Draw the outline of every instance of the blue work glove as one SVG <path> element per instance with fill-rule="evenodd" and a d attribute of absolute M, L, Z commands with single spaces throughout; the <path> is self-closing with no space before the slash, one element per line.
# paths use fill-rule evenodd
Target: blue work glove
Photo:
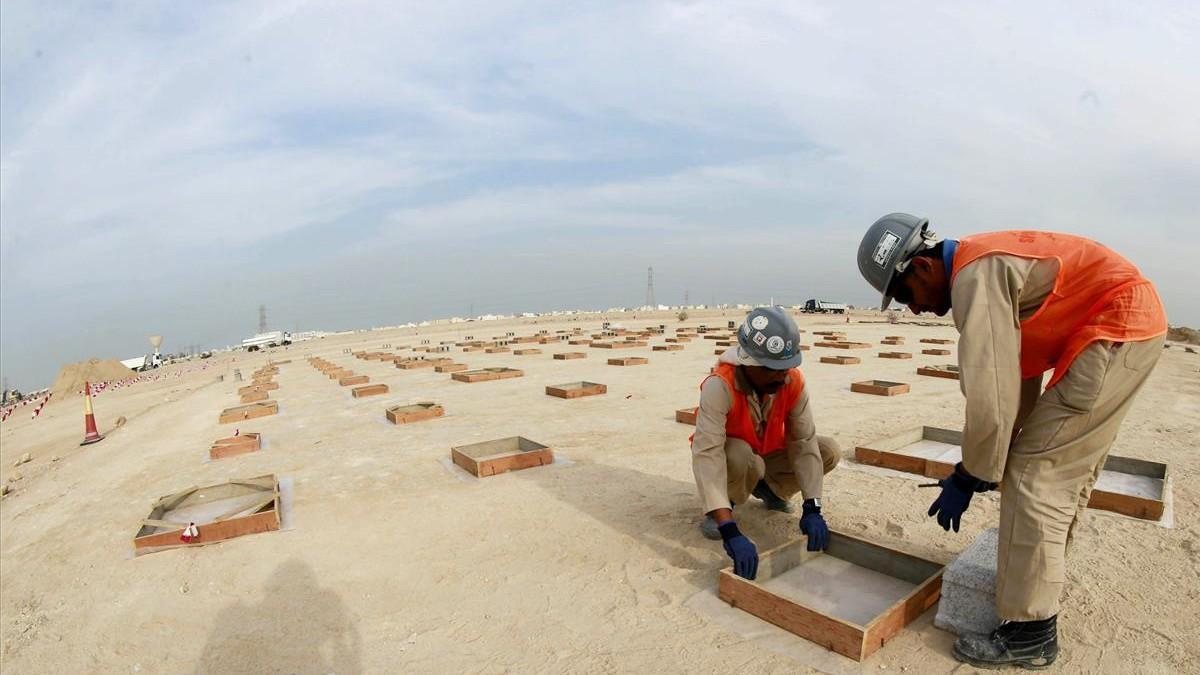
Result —
<path fill-rule="evenodd" d="M 959 462 L 952 474 L 939 482 L 942 491 L 939 496 L 931 505 L 928 511 L 930 517 L 936 516 L 938 524 L 948 532 L 952 526 L 955 532 L 959 531 L 962 514 L 968 509 L 971 498 L 974 493 L 996 489 L 996 484 L 980 480 L 970 475 Z"/>
<path fill-rule="evenodd" d="M 753 581 L 757 573 L 759 559 L 755 544 L 740 532 L 735 521 L 731 520 L 719 526 L 718 530 L 721 534 L 725 550 L 733 561 L 735 573 L 739 576 Z"/>
<path fill-rule="evenodd" d="M 828 527 L 821 513 L 821 508 L 812 499 L 804 501 L 802 508 L 802 516 L 799 522 L 799 528 L 802 534 L 806 535 L 808 540 L 807 551 L 822 551 L 828 549 L 829 539 L 829 532 Z"/>

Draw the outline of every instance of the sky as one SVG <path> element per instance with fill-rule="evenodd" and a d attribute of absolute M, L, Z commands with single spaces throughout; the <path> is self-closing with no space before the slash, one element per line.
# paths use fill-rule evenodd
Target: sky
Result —
<path fill-rule="evenodd" d="M 232 345 L 256 332 L 261 303 L 272 329 L 340 330 L 473 314 L 642 305 L 648 268 L 653 266 L 657 302 L 802 302 L 811 296 L 868 305 L 877 298 L 856 271 L 856 244 L 873 220 L 894 210 L 920 214 L 944 237 L 1015 227 L 1073 232 L 1100 240 L 1128 256 L 1157 284 L 1173 324 L 1200 325 L 1197 224 L 1200 213 L 1200 8 L 1196 3 L 664 2 L 69 2 L 0 2 L 0 369 L 13 386 L 28 390 L 48 385 L 61 365 L 93 356 L 127 358 L 147 352 L 146 336 L 164 334 L 164 351 Z"/>

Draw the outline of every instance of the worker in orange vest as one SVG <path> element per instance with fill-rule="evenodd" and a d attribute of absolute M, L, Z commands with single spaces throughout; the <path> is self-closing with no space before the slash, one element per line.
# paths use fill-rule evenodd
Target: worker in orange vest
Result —
<path fill-rule="evenodd" d="M 721 355 L 711 374 L 703 380 L 692 445 L 693 469 L 705 514 L 700 530 L 708 539 L 721 539 L 739 577 L 755 579 L 758 562 L 757 547 L 739 529 L 733 517 L 734 506 L 744 504 L 752 494 L 770 510 L 792 513 L 794 508 L 789 499 L 799 491 L 804 499 L 798 528 L 807 538 L 808 550 L 824 550 L 828 544 L 828 529 L 821 512 L 823 476 L 836 466 L 841 454 L 834 440 L 817 435 L 800 365 L 802 358 L 798 327 L 782 307 L 759 307 L 750 312 L 738 330 L 738 344 Z"/>
<path fill-rule="evenodd" d="M 953 648 L 957 659 L 981 667 L 1013 665 L 1039 669 L 1053 663 L 1058 653 L 1056 618 L 1064 582 L 1066 549 L 1126 413 L 1159 358 L 1168 325 L 1156 288 L 1128 260 L 1097 242 L 1079 236 L 1037 231 L 1005 231 L 939 241 L 926 220 L 898 212 L 879 219 L 864 236 L 858 252 L 859 271 L 883 297 L 882 310 L 894 299 L 916 312 L 951 313 L 960 336 L 958 357 L 962 391 L 966 399 L 961 461 L 951 476 L 940 482 L 941 492 L 928 511 L 944 529 L 956 531 L 974 493 L 992 490 L 1002 482 L 995 608 L 1002 622 L 990 635 L 962 635 Z M 1043 391 L 1043 374 L 1053 371 Z"/>

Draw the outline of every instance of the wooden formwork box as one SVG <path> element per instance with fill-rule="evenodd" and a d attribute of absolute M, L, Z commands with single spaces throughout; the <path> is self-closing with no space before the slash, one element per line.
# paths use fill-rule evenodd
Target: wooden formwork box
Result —
<path fill-rule="evenodd" d="M 885 396 L 893 396 L 908 393 L 911 387 L 905 383 L 882 380 L 865 380 L 851 383 L 851 392 Z"/>
<path fill-rule="evenodd" d="M 281 528 L 279 484 L 274 474 L 233 481 L 199 488 L 195 487 L 159 498 L 153 506 L 148 517 L 142 521 L 133 541 L 135 556 L 171 548 L 206 545 L 244 535 L 277 530 Z M 184 542 L 180 537 L 191 522 L 198 527 L 198 536 L 190 542 Z"/>
<path fill-rule="evenodd" d="M 475 345 L 467 346 L 462 348 L 462 352 L 466 353 L 479 351 L 483 351 L 485 348 L 481 346 Z"/>
<path fill-rule="evenodd" d="M 814 331 L 812 335 L 818 335 L 830 337 L 844 337 L 847 335 L 843 332 L 839 331 Z"/>
<path fill-rule="evenodd" d="M 675 413 L 675 421 L 678 423 L 686 424 L 694 426 L 696 423 L 696 419 L 698 412 L 698 407 L 692 407 L 690 408 L 678 409 Z"/>
<path fill-rule="evenodd" d="M 514 355 L 536 355 L 542 353 L 541 349 L 533 348 L 529 348 L 525 349 L 518 349 L 513 351 Z"/>
<path fill-rule="evenodd" d="M 522 377 L 524 373 L 520 370 L 504 367 L 497 367 L 463 371 L 451 374 L 452 380 L 461 382 L 470 383 Z"/>
<path fill-rule="evenodd" d="M 451 458 L 454 463 L 477 477 L 486 477 L 517 470 L 553 464 L 553 452 L 552 448 L 519 436 L 451 448 Z"/>
<path fill-rule="evenodd" d="M 905 341 L 903 339 L 885 338 L 881 340 L 881 344 L 889 345 L 894 346 L 904 345 Z"/>
<path fill-rule="evenodd" d="M 210 459 L 216 460 L 258 451 L 261 447 L 261 438 L 259 433 L 244 433 L 236 436 L 220 439 L 214 442 L 210 449 Z"/>
<path fill-rule="evenodd" d="M 350 386 L 370 383 L 370 377 L 366 375 L 355 375 L 353 376 L 343 377 L 338 380 L 339 386 Z"/>
<path fill-rule="evenodd" d="M 861 359 L 857 357 L 847 356 L 820 356 L 820 362 L 823 363 L 838 365 L 853 365 L 861 363 Z"/>
<path fill-rule="evenodd" d="M 278 383 L 271 382 L 257 385 L 252 384 L 239 388 L 237 394 L 242 395 L 259 391 L 264 392 L 276 390 L 279 388 Z"/>
<path fill-rule="evenodd" d="M 942 344 L 940 345 L 954 344 L 954 340 L 946 339 L 927 338 L 923 338 L 919 340 L 921 343 L 932 344 Z"/>
<path fill-rule="evenodd" d="M 639 341 L 618 341 L 614 342 L 594 342 L 590 344 L 590 348 L 611 349 L 618 349 L 639 348 L 648 346 L 648 343 Z"/>
<path fill-rule="evenodd" d="M 442 373 L 451 373 L 464 371 L 468 369 L 467 364 L 455 363 L 448 363 L 435 366 L 435 372 Z"/>
<path fill-rule="evenodd" d="M 729 340 L 719 340 L 715 343 L 720 347 L 730 347 L 735 345 L 737 341 Z"/>
<path fill-rule="evenodd" d="M 719 356 L 724 354 L 727 350 L 728 348 L 721 347 L 714 350 L 714 354 Z"/>
<path fill-rule="evenodd" d="M 219 424 L 231 423 L 273 415 L 278 413 L 278 402 L 268 400 L 234 407 L 223 410 L 219 416 Z"/>
<path fill-rule="evenodd" d="M 578 398 L 587 396 L 600 395 L 607 393 L 607 388 L 604 384 L 585 381 L 579 381 L 555 385 L 549 385 L 545 387 L 545 393 L 550 396 L 568 399 Z"/>
<path fill-rule="evenodd" d="M 958 430 L 924 426 L 905 430 L 898 434 L 855 447 L 855 458 L 859 463 L 887 468 L 941 480 L 949 476 L 961 457 L 961 450 L 952 450 L 931 456 L 901 452 L 904 448 L 929 441 L 961 448 L 963 434 Z M 1102 471 L 1128 475 L 1153 488 L 1146 494 L 1133 494 L 1107 488 L 1103 474 L 1091 493 L 1088 508 L 1110 511 L 1135 518 L 1155 521 L 1161 519 L 1165 508 L 1165 497 L 1169 468 L 1165 463 L 1113 455 L 1108 455 Z"/>
<path fill-rule="evenodd" d="M 251 383 L 252 385 L 256 385 L 269 384 L 273 382 L 273 377 L 269 376 L 264 377 L 252 378 Z"/>
<path fill-rule="evenodd" d="M 352 370 L 340 368 L 336 368 L 325 372 L 327 377 L 332 380 L 338 380 L 344 377 L 354 376 L 354 374 Z"/>
<path fill-rule="evenodd" d="M 681 351 L 685 348 L 683 345 L 675 344 L 667 344 L 663 345 L 655 345 L 652 347 L 652 351 Z"/>
<path fill-rule="evenodd" d="M 410 359 L 406 360 L 394 362 L 397 369 L 409 370 L 413 369 L 430 368 L 437 366 L 433 361 L 424 359 Z"/>
<path fill-rule="evenodd" d="M 491 354 L 496 353 L 504 353 L 512 351 L 508 346 L 496 346 L 496 347 L 485 348 L 485 353 Z"/>
<path fill-rule="evenodd" d="M 611 358 L 607 360 L 608 365 L 619 366 L 632 366 L 648 364 L 648 359 L 641 357 L 625 357 L 623 358 Z"/>
<path fill-rule="evenodd" d="M 894 359 L 912 359 L 912 353 L 906 352 L 880 352 L 878 354 L 879 358 Z"/>
<path fill-rule="evenodd" d="M 354 387 L 351 391 L 352 398 L 361 398 L 388 393 L 389 389 L 388 384 L 378 383 Z"/>
<path fill-rule="evenodd" d="M 563 353 L 557 353 L 553 355 L 553 359 L 558 360 L 569 360 L 586 358 L 587 354 L 583 352 L 565 352 Z"/>
<path fill-rule="evenodd" d="M 921 354 L 930 355 L 950 355 L 952 351 L 944 349 L 923 349 Z"/>
<path fill-rule="evenodd" d="M 541 336 L 523 336 L 521 337 L 510 337 L 509 342 L 515 344 L 537 343 Z"/>
<path fill-rule="evenodd" d="M 677 337 L 665 338 L 665 341 L 669 343 L 686 343 L 691 341 L 691 339 L 686 337 L 682 337 L 676 336 Z"/>
<path fill-rule="evenodd" d="M 391 406 L 385 410 L 386 418 L 394 424 L 405 424 L 437 418 L 444 416 L 444 408 L 439 404 L 432 402 L 421 402 L 416 404 Z"/>
<path fill-rule="evenodd" d="M 240 403 L 244 404 L 267 400 L 269 399 L 269 395 L 267 391 L 253 391 L 240 395 Z"/>
<path fill-rule="evenodd" d="M 895 335 L 884 336 L 885 341 L 886 340 L 898 340 L 902 341 L 905 340 L 905 336 Z"/>
<path fill-rule="evenodd" d="M 807 538 L 802 538 L 760 554 L 757 578 L 753 581 L 738 577 L 731 568 L 724 568 L 719 574 L 718 595 L 725 602 L 799 636 L 857 661 L 867 658 L 934 605 L 939 600 L 944 566 L 837 531 L 831 531 L 827 551 L 807 551 Z M 867 621 L 858 622 L 822 611 L 799 600 L 777 593 L 766 586 L 772 579 L 803 565 L 824 563 L 822 556 L 835 558 L 852 566 L 893 578 L 911 589 Z M 825 594 L 848 595 L 856 593 L 856 588 L 835 589 L 837 578 L 831 577 L 822 581 L 829 585 L 822 589 Z"/>
<path fill-rule="evenodd" d="M 944 364 L 942 365 L 924 366 L 916 368 L 916 373 L 919 375 L 957 380 L 961 379 L 958 366 L 954 364 Z"/>
<path fill-rule="evenodd" d="M 583 338 L 579 339 L 573 339 L 568 341 L 568 344 L 576 346 L 590 345 L 593 341 L 590 339 Z"/>
<path fill-rule="evenodd" d="M 863 349 L 872 347 L 871 343 L 837 341 L 833 342 L 828 341 L 816 342 L 814 346 L 839 349 Z"/>

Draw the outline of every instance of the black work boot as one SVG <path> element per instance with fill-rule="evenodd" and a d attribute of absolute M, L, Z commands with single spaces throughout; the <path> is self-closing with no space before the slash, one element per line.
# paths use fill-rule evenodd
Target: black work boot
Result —
<path fill-rule="evenodd" d="M 793 505 L 788 501 L 781 498 L 774 493 L 766 483 L 765 480 L 760 479 L 751 494 L 763 501 L 768 510 L 779 511 L 786 513 L 792 513 L 795 509 Z"/>
<path fill-rule="evenodd" d="M 1028 669 L 1045 669 L 1055 662 L 1058 654 L 1056 615 L 1045 620 L 1018 622 L 1005 622 L 989 635 L 966 635 L 959 637 L 954 646 L 954 653 L 957 659 L 979 668 L 998 669 L 1012 664 Z"/>

